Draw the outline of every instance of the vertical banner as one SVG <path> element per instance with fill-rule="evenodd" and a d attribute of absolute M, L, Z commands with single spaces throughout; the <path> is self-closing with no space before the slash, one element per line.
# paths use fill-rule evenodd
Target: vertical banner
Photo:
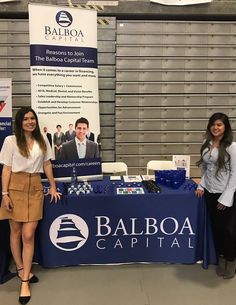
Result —
<path fill-rule="evenodd" d="M 52 134 L 56 133 L 58 125 L 61 125 L 60 131 L 65 135 L 71 125 L 80 117 L 85 117 L 89 122 L 89 130 L 96 141 L 100 133 L 99 111 L 98 88 L 97 49 L 97 12 L 92 10 L 45 5 L 29 4 L 30 45 L 31 67 L 31 89 L 32 107 L 38 115 L 41 128 L 46 128 Z"/>
<path fill-rule="evenodd" d="M 9 78 L 3 79 L 5 78 L 0 78 L 0 151 L 4 140 L 6 136 L 12 134 L 12 80 Z M 9 271 L 9 267 L 11 259 L 10 251 L 9 236 L 10 234 L 9 229 L 9 225 L 7 220 L 1 220 L 0 223 L 0 284 L 2 284 L 14 277 L 16 275 Z M 2 163 L 0 164 L 0 184 L 1 182 Z M 1 192 L 0 194 L 0 201 L 1 199 Z"/>
<path fill-rule="evenodd" d="M 12 82 L 10 78 L 4 79 L 5 78 L 0 79 L 0 150 L 1 148 L 4 140 L 6 136 L 12 134 Z"/>

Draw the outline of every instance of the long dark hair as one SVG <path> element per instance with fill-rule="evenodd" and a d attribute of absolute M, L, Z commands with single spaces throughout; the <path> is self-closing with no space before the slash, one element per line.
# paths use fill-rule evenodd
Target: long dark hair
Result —
<path fill-rule="evenodd" d="M 227 170 L 227 164 L 230 160 L 230 156 L 227 151 L 226 148 L 231 145 L 231 144 L 233 140 L 233 135 L 231 126 L 227 115 L 223 113 L 214 113 L 209 119 L 206 132 L 205 135 L 205 141 L 202 146 L 200 150 L 201 157 L 197 164 L 199 167 L 203 162 L 203 155 L 206 154 L 210 149 L 210 142 L 213 138 L 210 129 L 216 120 L 221 120 L 223 123 L 225 127 L 224 135 L 220 141 L 219 150 L 219 154 L 217 162 L 217 166 L 216 175 L 217 176 L 220 170 L 224 168 Z M 203 153 L 205 149 L 207 149 L 205 153 L 203 154 Z"/>
<path fill-rule="evenodd" d="M 22 156 L 28 158 L 30 154 L 26 141 L 26 139 L 24 131 L 22 127 L 22 124 L 26 113 L 31 112 L 32 112 L 36 120 L 36 126 L 33 132 L 32 133 L 32 137 L 36 140 L 40 147 L 43 153 L 44 154 L 45 154 L 47 149 L 46 144 L 42 135 L 40 131 L 38 120 L 38 118 L 34 110 L 30 107 L 23 107 L 17 111 L 15 118 L 14 127 L 14 131 L 16 138 L 17 145 Z"/>

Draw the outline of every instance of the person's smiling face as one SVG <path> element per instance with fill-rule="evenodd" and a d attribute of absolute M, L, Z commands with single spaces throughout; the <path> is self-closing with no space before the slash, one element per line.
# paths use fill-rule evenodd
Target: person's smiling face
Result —
<path fill-rule="evenodd" d="M 31 112 L 29 112 L 24 115 L 24 118 L 22 122 L 22 127 L 25 132 L 33 132 L 35 130 L 36 126 L 36 119 L 33 113 Z"/>
<path fill-rule="evenodd" d="M 83 141 L 85 138 L 88 131 L 88 127 L 87 124 L 83 123 L 78 123 L 75 129 L 76 135 L 77 138 L 81 141 Z"/>
<path fill-rule="evenodd" d="M 225 126 L 223 122 L 221 120 L 217 120 L 211 125 L 210 129 L 211 133 L 214 138 L 217 138 L 221 139 L 224 135 L 225 130 Z"/>

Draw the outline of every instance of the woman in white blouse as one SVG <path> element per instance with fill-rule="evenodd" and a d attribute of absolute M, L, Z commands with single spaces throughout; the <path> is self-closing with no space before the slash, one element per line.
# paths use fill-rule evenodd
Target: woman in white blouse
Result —
<path fill-rule="evenodd" d="M 0 161 L 3 165 L 2 176 L 2 199 L 0 213 L 0 219 L 9 219 L 11 233 L 10 240 L 12 254 L 16 264 L 17 274 L 21 281 L 21 286 L 19 300 L 20 304 L 27 304 L 31 297 L 29 283 L 33 283 L 38 282 L 38 278 L 31 273 L 32 261 L 34 250 L 34 235 L 38 222 L 42 218 L 43 204 L 43 190 L 40 173 L 45 172 L 50 184 L 49 194 L 51 195 L 51 201 L 60 199 L 61 194 L 57 192 L 52 171 L 52 166 L 50 160 L 52 157 L 52 153 L 50 145 L 46 137 L 41 134 L 36 113 L 29 107 L 23 107 L 16 113 L 14 128 L 15 135 L 6 137 L 0 155 Z"/>
<path fill-rule="evenodd" d="M 221 276 L 225 279 L 233 278 L 235 274 L 236 264 L 236 197 L 235 193 L 236 187 L 236 144 L 233 140 L 233 135 L 228 116 L 222 113 L 215 113 L 210 117 L 206 132 L 206 139 L 201 148 L 201 158 L 197 164 L 201 166 L 202 172 L 202 177 L 199 185 L 196 191 L 196 195 L 200 197 L 204 195 L 211 221 L 216 249 L 218 256 L 218 264 L 216 270 L 217 275 Z"/>

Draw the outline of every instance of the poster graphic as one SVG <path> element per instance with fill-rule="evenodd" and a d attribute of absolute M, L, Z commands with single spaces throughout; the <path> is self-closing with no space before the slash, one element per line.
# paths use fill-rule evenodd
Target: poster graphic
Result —
<path fill-rule="evenodd" d="M 89 142 L 86 142 L 86 153 L 82 152 L 84 158 L 97 158 L 99 153 L 97 142 L 100 136 L 98 88 L 97 51 L 97 12 L 92 10 L 45 5 L 29 4 L 30 43 L 31 65 L 31 85 L 32 107 L 38 115 L 41 129 L 51 134 L 52 144 L 55 150 L 55 158 L 59 160 L 63 158 L 68 161 L 68 152 L 74 151 L 72 160 L 76 158 L 77 154 L 75 143 L 71 146 L 66 145 L 62 154 L 62 145 L 77 138 L 81 141 L 86 133 L 86 137 Z M 74 123 L 81 117 L 85 118 L 88 123 L 84 122 L 80 123 L 80 127 L 85 129 L 78 131 Z M 89 154 L 87 154 L 87 148 L 92 147 Z"/>
<path fill-rule="evenodd" d="M 0 150 L 1 148 L 4 140 L 6 136 L 12 134 L 12 82 L 10 78 L 0 78 Z"/>
<path fill-rule="evenodd" d="M 186 178 L 190 178 L 190 155 L 173 155 L 173 157 L 172 158 L 175 165 L 176 169 L 182 169 L 186 170 Z"/>

